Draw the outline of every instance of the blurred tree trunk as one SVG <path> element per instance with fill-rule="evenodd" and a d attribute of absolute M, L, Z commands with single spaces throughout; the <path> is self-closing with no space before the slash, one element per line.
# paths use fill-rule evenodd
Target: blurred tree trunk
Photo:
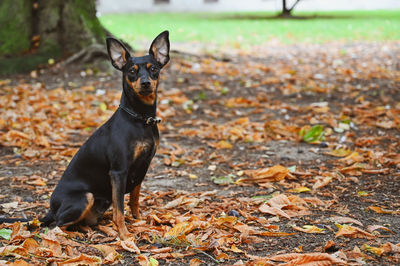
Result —
<path fill-rule="evenodd" d="M 56 59 L 69 56 L 93 44 L 104 44 L 104 40 L 106 32 L 96 16 L 96 8 L 94 0 L 0 0 L 0 73 L 10 73 L 30 70 L 46 62 L 51 58 Z"/>
<path fill-rule="evenodd" d="M 280 15 L 280 16 L 285 17 L 289 17 L 293 15 L 291 13 L 295 7 L 301 0 L 296 0 L 296 2 L 294 2 L 294 4 L 290 7 L 288 7 L 288 5 L 287 0 L 282 0 L 282 11 Z"/>

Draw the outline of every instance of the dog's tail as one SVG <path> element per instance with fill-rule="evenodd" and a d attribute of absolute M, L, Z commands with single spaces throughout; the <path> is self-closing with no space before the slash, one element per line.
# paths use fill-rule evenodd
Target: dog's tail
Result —
<path fill-rule="evenodd" d="M 39 219 L 39 220 L 41 223 L 41 227 L 45 227 L 48 226 L 55 221 L 55 218 L 52 212 L 53 211 L 49 211 L 44 217 Z"/>
<path fill-rule="evenodd" d="M 32 220 L 33 219 L 19 218 L 0 218 L 0 224 L 5 223 L 23 222 L 28 222 Z"/>

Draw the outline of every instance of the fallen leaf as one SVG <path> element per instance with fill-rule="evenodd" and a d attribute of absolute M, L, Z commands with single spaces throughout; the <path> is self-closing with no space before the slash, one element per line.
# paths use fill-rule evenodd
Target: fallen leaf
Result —
<path fill-rule="evenodd" d="M 112 227 L 100 225 L 97 225 L 98 228 L 108 236 L 111 237 L 117 237 L 118 235 L 118 233 L 113 229 L 112 228 Z"/>
<path fill-rule="evenodd" d="M 302 128 L 299 133 L 300 136 L 302 137 L 303 141 L 310 143 L 315 143 L 324 140 L 324 129 L 322 125 L 315 125 L 310 129 Z"/>
<path fill-rule="evenodd" d="M 325 245 L 323 249 L 325 251 L 329 249 L 333 248 L 337 245 L 336 244 L 334 241 L 330 240 L 325 244 Z"/>
<path fill-rule="evenodd" d="M 341 264 L 345 264 L 345 261 L 338 259 L 327 253 L 290 253 L 286 254 L 276 255 L 269 258 L 270 260 L 275 261 L 280 261 L 287 262 L 287 265 L 324 265 Z"/>
<path fill-rule="evenodd" d="M 142 254 L 136 257 L 138 261 L 141 266 L 149 266 L 150 264 L 150 262 L 148 256 Z"/>
<path fill-rule="evenodd" d="M 382 245 L 382 247 L 385 251 L 385 253 L 400 253 L 400 243 L 398 244 L 393 244 L 389 242 L 386 242 L 386 243 Z"/>
<path fill-rule="evenodd" d="M 370 246 L 366 244 L 363 244 L 362 248 L 366 251 L 370 252 L 378 256 L 380 256 L 385 252 L 384 248 L 379 248 Z"/>
<path fill-rule="evenodd" d="M 83 254 L 81 254 L 77 257 L 68 259 L 62 262 L 57 263 L 60 265 L 66 265 L 70 266 L 75 265 L 98 265 L 102 263 L 102 261 L 100 257 L 94 256 L 90 256 Z"/>
<path fill-rule="evenodd" d="M 395 234 L 395 233 L 386 227 L 379 225 L 369 225 L 366 230 L 371 233 L 379 229 L 380 229 L 384 230 L 393 234 Z"/>
<path fill-rule="evenodd" d="M 324 229 L 318 227 L 314 225 L 304 225 L 303 228 L 295 226 L 292 226 L 293 229 L 303 232 L 308 233 L 324 233 Z"/>
<path fill-rule="evenodd" d="M 14 262 L 8 263 L 7 264 L 7 265 L 16 266 L 27 266 L 32 265 L 23 260 L 15 260 Z M 3 264 L 6 265 L 6 263 Z"/>
<path fill-rule="evenodd" d="M 199 266 L 204 263 L 204 262 L 197 258 L 194 258 L 190 260 L 189 265 L 190 266 Z"/>
<path fill-rule="evenodd" d="M 267 204 L 263 204 L 263 205 L 259 207 L 259 211 L 263 213 L 267 213 L 273 215 L 285 217 L 285 218 L 290 219 L 291 217 L 282 210 L 280 208 L 268 206 Z"/>
<path fill-rule="evenodd" d="M 322 177 L 318 176 L 317 178 L 316 176 L 317 181 L 315 183 L 312 188 L 313 188 L 313 190 L 319 189 L 324 187 L 328 185 L 332 180 L 333 179 L 332 176 L 326 176 Z"/>
<path fill-rule="evenodd" d="M 15 201 L 15 202 L 4 203 L 0 204 L 1 207 L 5 210 L 13 209 L 17 208 L 19 203 Z M 4 211 L 7 212 L 9 211 Z"/>
<path fill-rule="evenodd" d="M 297 233 L 278 232 L 272 232 L 264 231 L 262 232 L 256 232 L 255 234 L 262 236 L 273 237 L 282 237 L 294 235 Z"/>
<path fill-rule="evenodd" d="M 370 194 L 368 192 L 364 191 L 359 191 L 356 193 L 360 196 L 369 196 Z"/>
<path fill-rule="evenodd" d="M 212 176 L 211 179 L 213 182 L 213 183 L 221 185 L 226 185 L 235 183 L 234 182 L 233 177 L 231 175 L 227 175 L 225 176 L 217 176 L 219 177 Z"/>
<path fill-rule="evenodd" d="M 182 235 L 184 235 L 188 233 L 194 229 L 194 227 L 192 223 L 188 222 L 183 222 L 177 224 L 167 232 L 164 236 L 167 239 L 173 238 L 177 238 Z"/>
<path fill-rule="evenodd" d="M 238 253 L 242 253 L 244 252 L 240 249 L 234 244 L 233 244 L 230 249 L 232 252 Z"/>
<path fill-rule="evenodd" d="M 159 263 L 155 258 L 151 257 L 149 259 L 150 265 L 148 266 L 158 266 L 159 264 Z"/>
<path fill-rule="evenodd" d="M 254 170 L 248 170 L 244 171 L 244 174 L 251 177 L 252 178 L 242 178 L 236 181 L 237 182 L 234 183 L 239 184 L 247 182 L 261 183 L 266 182 L 280 181 L 289 176 L 290 176 L 290 172 L 287 168 L 280 165 L 276 165 L 274 166 L 269 168 L 265 168 Z"/>
<path fill-rule="evenodd" d="M 339 229 L 335 236 L 336 237 L 343 236 L 353 238 L 364 238 L 371 239 L 375 238 L 375 236 L 359 228 L 345 224 L 345 225 L 336 224 L 336 225 Z"/>
<path fill-rule="evenodd" d="M 214 148 L 219 149 L 232 149 L 233 147 L 234 146 L 230 143 L 224 140 L 222 140 L 217 143 L 212 145 Z"/>
<path fill-rule="evenodd" d="M 288 192 L 291 192 L 300 193 L 312 191 L 308 188 L 303 186 L 304 187 L 299 187 L 288 190 Z"/>
<path fill-rule="evenodd" d="M 385 214 L 400 214 L 400 211 L 397 211 L 389 210 L 376 206 L 370 206 L 367 208 L 376 212 L 376 213 Z"/>
<path fill-rule="evenodd" d="M 351 154 L 352 152 L 351 150 L 342 148 L 340 148 L 338 149 L 332 150 L 328 152 L 325 153 L 325 154 L 337 157 L 345 157 Z"/>
<path fill-rule="evenodd" d="M 279 194 L 266 202 L 259 207 L 259 211 L 273 215 L 281 216 L 289 219 L 292 217 L 305 215 L 309 214 L 309 211 L 305 201 L 297 196 L 292 195 L 288 197 L 283 194 Z"/>
<path fill-rule="evenodd" d="M 356 224 L 360 226 L 363 226 L 363 224 L 359 221 L 355 219 L 349 217 L 337 216 L 333 216 L 329 219 L 333 222 L 340 224 Z"/>
<path fill-rule="evenodd" d="M 12 232 L 12 230 L 5 228 L 1 228 L 0 231 L 0 237 L 5 238 L 3 239 L 9 240 L 10 238 L 10 236 Z"/>
<path fill-rule="evenodd" d="M 120 242 L 121 245 L 124 250 L 138 254 L 140 254 L 140 251 L 135 242 L 135 240 L 134 238 L 130 238 L 125 240 L 124 240 Z"/>

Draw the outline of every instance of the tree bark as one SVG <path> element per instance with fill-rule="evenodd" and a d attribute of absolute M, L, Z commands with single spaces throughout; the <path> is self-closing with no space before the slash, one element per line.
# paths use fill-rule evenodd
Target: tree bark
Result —
<path fill-rule="evenodd" d="M 282 0 L 282 13 L 279 15 L 283 17 L 289 17 L 293 15 L 291 13 L 295 7 L 301 0 L 296 0 L 296 1 L 290 8 L 287 6 L 287 2 L 286 0 Z"/>
<path fill-rule="evenodd" d="M 95 0 L 1 0 L 0 5 L 0 45 L 0 73 L 8 73 L 26 71 L 34 68 L 46 62 L 51 58 L 56 59 L 69 56 L 93 44 L 100 44 L 104 45 L 104 41 L 106 33 L 96 16 Z"/>
<path fill-rule="evenodd" d="M 281 15 L 283 16 L 287 16 L 289 15 L 290 17 L 290 12 L 292 11 L 287 8 L 287 4 L 286 0 L 282 0 L 282 11 Z"/>

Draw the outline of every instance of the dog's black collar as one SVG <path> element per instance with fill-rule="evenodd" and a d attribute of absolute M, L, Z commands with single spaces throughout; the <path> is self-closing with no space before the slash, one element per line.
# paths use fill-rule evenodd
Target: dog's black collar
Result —
<path fill-rule="evenodd" d="M 133 111 L 121 105 L 119 105 L 119 109 L 120 108 L 132 116 L 136 119 L 141 120 L 146 125 L 155 125 L 161 122 L 161 119 L 157 117 L 145 117 L 141 115 L 140 115 Z"/>

